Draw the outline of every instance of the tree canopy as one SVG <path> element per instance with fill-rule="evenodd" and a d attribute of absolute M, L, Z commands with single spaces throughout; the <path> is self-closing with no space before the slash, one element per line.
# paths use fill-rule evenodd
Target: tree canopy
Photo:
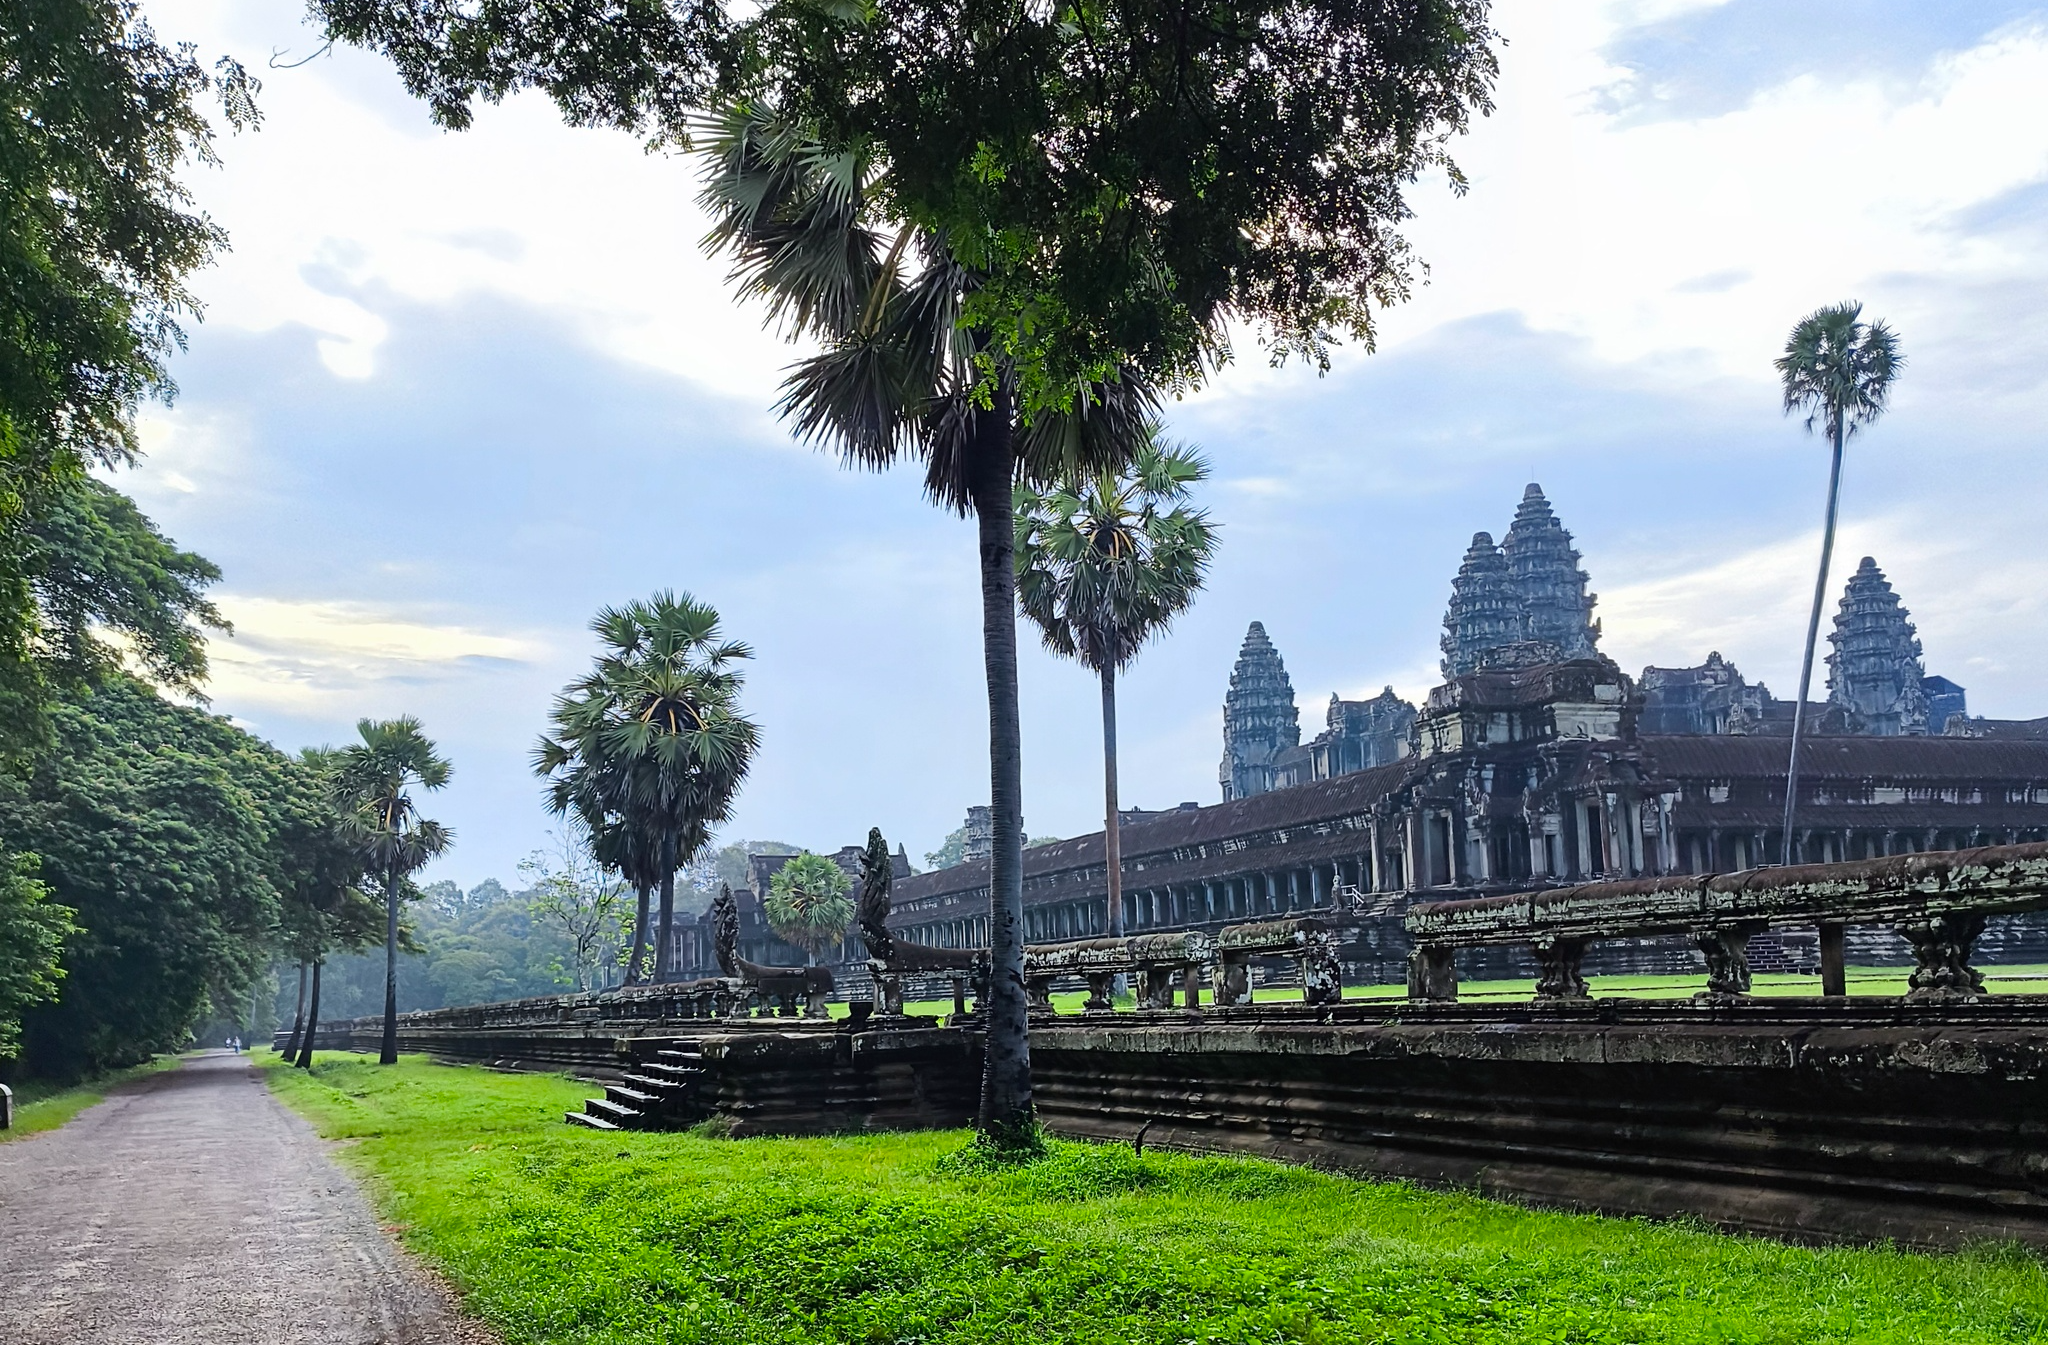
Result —
<path fill-rule="evenodd" d="M 855 913 L 849 894 L 852 882 L 846 872 L 831 858 L 806 851 L 790 858 L 772 877 L 763 912 L 776 935 L 814 958 L 841 940 Z"/>
<path fill-rule="evenodd" d="M 0 832 L 15 849 L 37 854 L 50 898 L 76 912 L 77 931 L 64 945 L 64 977 L 54 1002 L 29 1010 L 24 1021 L 25 1058 L 31 1067 L 52 1074 L 122 1064 L 183 1046 L 186 1034 L 208 1005 L 240 1005 L 269 965 L 284 894 L 309 881 L 306 870 L 319 863 L 332 815 L 311 771 L 226 720 L 168 701 L 133 677 L 114 673 L 60 701 L 52 711 L 53 745 L 24 774 L 0 775 Z"/>

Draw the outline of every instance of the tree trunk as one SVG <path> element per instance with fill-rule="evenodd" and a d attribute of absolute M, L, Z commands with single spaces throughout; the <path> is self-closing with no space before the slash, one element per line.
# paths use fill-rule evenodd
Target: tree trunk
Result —
<path fill-rule="evenodd" d="M 656 955 L 656 982 L 667 983 L 673 978 L 672 936 L 675 866 L 677 843 L 673 830 L 663 836 L 661 855 L 662 862 Z"/>
<path fill-rule="evenodd" d="M 388 1065 L 397 1063 L 396 985 L 397 946 L 401 876 L 395 867 L 387 874 L 386 885 L 387 922 L 385 996 L 383 1024 L 379 1064 Z"/>
<path fill-rule="evenodd" d="M 1798 794 L 1799 762 L 1804 726 L 1804 711 L 1809 691 L 1820 622 L 1825 599 L 1836 525 L 1844 445 L 1844 428 L 1840 412 L 1830 416 L 1832 456 L 1820 565 L 1813 597 L 1794 714 L 1786 783 L 1780 854 L 1780 863 L 1792 864 Z"/>
<path fill-rule="evenodd" d="M 313 1043 L 316 1037 L 319 1018 L 320 992 L 323 961 L 317 960 L 312 965 L 310 1002 L 295 1064 L 297 1068 L 310 1069 L 313 1056 Z"/>
<path fill-rule="evenodd" d="M 978 1130 L 983 1141 L 1001 1148 L 1028 1147 L 1035 1139 L 1023 950 L 1021 758 L 1015 601 L 1013 486 L 1015 468 L 1011 389 L 1000 383 L 991 410 L 979 413 L 970 449 L 971 495 L 977 519 L 984 630 L 984 653 L 989 713 L 993 846 L 990 893 L 990 943 L 991 973 Z"/>
<path fill-rule="evenodd" d="M 1115 681 L 1115 668 L 1106 664 L 1100 672 L 1105 766 L 1105 800 L 1106 932 L 1110 937 L 1120 937 L 1125 933 L 1121 881 Z"/>
<path fill-rule="evenodd" d="M 287 1044 L 282 1053 L 287 1060 L 296 1054 L 304 1022 L 306 1002 L 308 965 L 302 958 L 298 964 L 298 984 L 293 1025 Z"/>
<path fill-rule="evenodd" d="M 651 884 L 641 883 L 637 886 L 637 904 L 630 956 L 625 981 L 629 985 L 638 985 L 646 979 L 647 968 L 644 955 L 646 950 L 650 904 Z"/>

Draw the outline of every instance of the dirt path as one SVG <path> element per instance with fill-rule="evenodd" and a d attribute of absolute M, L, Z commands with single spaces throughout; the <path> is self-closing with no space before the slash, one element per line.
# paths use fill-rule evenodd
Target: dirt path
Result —
<path fill-rule="evenodd" d="M 0 1337 L 13 1345 L 287 1345 L 437 1345 L 488 1340 L 474 1325 L 458 1322 L 442 1294 L 382 1232 L 363 1196 L 306 1124 L 273 1097 L 244 1057 L 215 1052 L 123 1088 L 58 1130 L 0 1145 Z"/>

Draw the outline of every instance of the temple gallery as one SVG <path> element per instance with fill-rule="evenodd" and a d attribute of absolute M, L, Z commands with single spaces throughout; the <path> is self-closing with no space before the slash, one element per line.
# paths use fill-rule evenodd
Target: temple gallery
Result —
<path fill-rule="evenodd" d="M 1280 652 L 1261 623 L 1251 622 L 1225 692 L 1219 803 L 1122 814 L 1123 888 L 1131 931 L 1214 928 L 1268 915 L 1323 912 L 1343 920 L 1347 980 L 1401 981 L 1408 948 L 1401 921 L 1410 899 L 1513 891 L 1612 877 L 1729 871 L 1765 863 L 1779 853 L 1792 706 L 1715 652 L 1693 667 L 1647 667 L 1633 677 L 1599 651 L 1601 629 L 1579 552 L 1538 485 L 1529 484 L 1501 541 L 1476 533 L 1453 580 L 1441 641 L 1441 681 L 1418 706 L 1388 690 L 1365 700 L 1330 699 L 1323 731 L 1303 743 L 1297 701 Z M 1970 718 L 1963 686 L 1927 671 L 1910 615 L 1872 557 L 1864 557 L 1844 585 L 1828 637 L 1825 702 L 1808 703 L 1793 858 L 1816 862 L 2048 838 L 2048 721 Z M 900 859 L 891 927 L 921 942 L 956 948 L 987 943 L 988 810 L 970 809 L 964 863 L 917 875 Z M 1048 942 L 1099 934 L 1107 921 L 1103 839 L 1100 832 L 1026 850 L 1027 939 Z M 780 857 L 760 856 L 739 900 L 742 944 L 765 962 L 789 959 L 768 930 L 759 904 Z M 1697 958 L 1680 940 L 1607 947 L 1590 970 L 1684 970 Z M 2048 954 L 2048 937 L 2035 917 L 2011 917 L 1987 932 L 1979 954 L 1990 961 Z M 715 967 L 709 929 L 687 921 L 676 931 L 683 976 Z M 1758 969 L 1809 967 L 1812 949 L 1793 936 L 1753 950 Z M 1852 954 L 1871 961 L 1906 961 L 1904 944 L 1884 930 L 1852 932 Z M 841 964 L 857 983 L 867 953 L 849 936 Z M 1506 951 L 1466 974 L 1521 971 Z M 840 858 L 853 869 L 860 849 L 849 845 Z"/>

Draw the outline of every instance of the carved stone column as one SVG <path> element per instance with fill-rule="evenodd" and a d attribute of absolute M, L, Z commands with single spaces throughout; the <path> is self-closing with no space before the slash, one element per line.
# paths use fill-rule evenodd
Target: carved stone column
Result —
<path fill-rule="evenodd" d="M 1983 975 L 1968 964 L 1974 944 L 1984 927 L 1986 918 L 1983 914 L 1959 913 L 1924 918 L 1901 923 L 1895 928 L 1912 946 L 1918 963 L 1910 977 L 1908 999 L 1919 1000 L 1969 997 L 1983 994 Z"/>
<path fill-rule="evenodd" d="M 1708 971 L 1708 986 L 1702 997 L 1727 997 L 1748 995 L 1752 987 L 1752 975 L 1746 952 L 1752 931 L 1746 928 L 1698 931 L 1695 935 L 1695 943 L 1705 957 Z"/>
<path fill-rule="evenodd" d="M 1338 1002 L 1342 997 L 1342 967 L 1336 955 L 1334 941 L 1328 933 L 1312 935 L 1300 959 L 1305 1002 L 1313 1006 Z"/>
<path fill-rule="evenodd" d="M 1586 943 L 1585 939 L 1546 937 L 1533 942 L 1532 949 L 1539 964 L 1539 974 L 1536 987 L 1536 998 L 1540 1000 L 1583 999 L 1589 996 L 1588 987 L 1579 969 Z"/>
<path fill-rule="evenodd" d="M 1244 962 L 1224 958 L 1220 954 L 1212 970 L 1212 1001 L 1218 1008 L 1244 1003 L 1250 996 L 1248 968 Z"/>
<path fill-rule="evenodd" d="M 1083 1008 L 1090 1011 L 1108 1011 L 1114 1009 L 1113 988 L 1115 972 L 1088 972 L 1089 994 Z"/>
<path fill-rule="evenodd" d="M 1409 960 L 1408 993 L 1410 999 L 1445 1002 L 1455 1001 L 1459 994 L 1452 949 L 1444 946 L 1418 944 L 1411 949 Z"/>

